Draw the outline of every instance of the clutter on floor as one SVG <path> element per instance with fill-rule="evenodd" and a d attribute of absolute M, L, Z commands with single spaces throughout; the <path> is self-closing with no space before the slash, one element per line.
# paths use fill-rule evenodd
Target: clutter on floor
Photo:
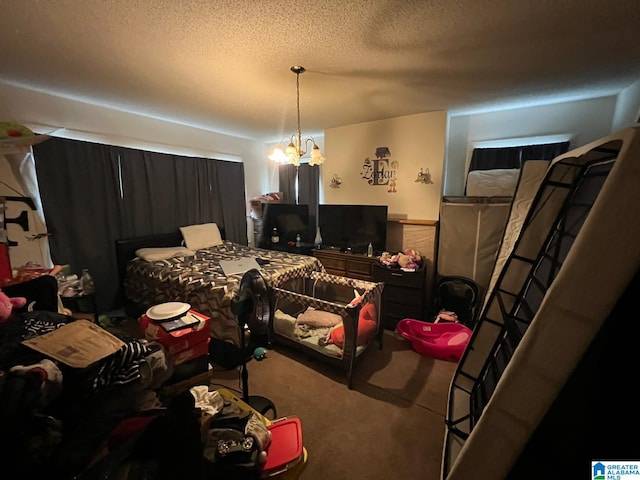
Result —
<path fill-rule="evenodd" d="M 25 478 L 46 478 L 52 480 L 111 478 L 160 480 L 180 478 L 201 479 L 225 478 L 254 479 L 275 477 L 288 470 L 294 476 L 305 467 L 306 453 L 302 447 L 302 430 L 298 420 L 269 420 L 228 391 L 219 392 L 209 386 L 211 367 L 208 352 L 208 318 L 188 308 L 176 318 L 140 318 L 137 336 L 118 328 L 105 329 L 98 323 L 50 311 L 12 312 L 0 325 L 0 449 L 3 453 L 5 471 L 20 471 Z M 174 322 L 185 316 L 196 321 L 177 329 L 162 327 L 163 322 Z"/>

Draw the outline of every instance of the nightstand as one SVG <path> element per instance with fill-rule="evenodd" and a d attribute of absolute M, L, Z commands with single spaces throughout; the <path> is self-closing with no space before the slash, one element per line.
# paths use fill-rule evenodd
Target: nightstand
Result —
<path fill-rule="evenodd" d="M 410 318 L 421 320 L 425 318 L 426 267 L 412 272 L 406 272 L 397 268 L 390 268 L 377 263 L 373 268 L 373 281 L 385 283 L 382 295 L 381 317 L 384 328 L 391 330 L 395 330 L 397 323 L 404 318 Z"/>

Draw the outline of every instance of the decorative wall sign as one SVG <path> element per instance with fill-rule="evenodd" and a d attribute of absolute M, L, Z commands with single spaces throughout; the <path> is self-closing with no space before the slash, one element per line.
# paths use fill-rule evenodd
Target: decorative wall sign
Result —
<path fill-rule="evenodd" d="M 433 184 L 434 183 L 431 178 L 431 176 L 428 167 L 424 173 L 422 168 L 419 169 L 418 175 L 415 181 L 417 183 L 429 184 Z"/>
<path fill-rule="evenodd" d="M 30 228 L 29 224 L 28 211 L 23 209 L 18 216 L 13 218 L 7 218 L 5 214 L 4 220 L 5 226 L 11 223 L 19 225 L 24 232 L 29 232 Z M 6 202 L 10 201 L 23 203 L 33 211 L 36 211 L 36 206 L 33 200 L 29 197 L 7 196 L 3 196 Z M 18 246 L 18 242 L 7 239 L 7 243 L 9 247 L 13 247 Z"/>
<path fill-rule="evenodd" d="M 398 162 L 391 160 L 391 155 L 388 147 L 377 147 L 375 153 L 375 158 L 366 157 L 363 163 L 361 178 L 367 181 L 370 186 L 389 186 L 388 193 L 396 193 L 397 176 Z"/>
<path fill-rule="evenodd" d="M 336 174 L 333 174 L 333 178 L 331 179 L 330 186 L 332 188 L 339 188 L 342 183 L 342 181 L 341 177 Z"/>

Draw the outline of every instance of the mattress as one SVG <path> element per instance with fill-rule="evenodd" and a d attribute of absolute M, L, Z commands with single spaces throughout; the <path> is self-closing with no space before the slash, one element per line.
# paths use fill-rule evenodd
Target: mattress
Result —
<path fill-rule="evenodd" d="M 493 169 L 491 170 L 476 170 L 468 172 L 466 191 L 466 196 L 511 196 L 514 194 L 520 173 L 520 169 Z"/>
<path fill-rule="evenodd" d="M 274 283 L 304 275 L 314 271 L 323 271 L 323 267 L 315 257 L 297 254 L 254 248 L 226 241 L 223 244 L 161 260 L 147 261 L 137 257 L 128 263 L 123 284 L 125 296 L 134 303 L 143 308 L 170 301 L 180 301 L 189 303 L 193 310 L 211 317 L 211 337 L 230 342 L 237 346 L 240 345 L 238 322 L 230 309 L 231 300 L 238 289 L 243 273 L 225 276 L 219 264 L 220 260 L 237 260 L 244 257 L 255 257 L 264 261 L 261 267 L 261 271 L 269 282 Z"/>

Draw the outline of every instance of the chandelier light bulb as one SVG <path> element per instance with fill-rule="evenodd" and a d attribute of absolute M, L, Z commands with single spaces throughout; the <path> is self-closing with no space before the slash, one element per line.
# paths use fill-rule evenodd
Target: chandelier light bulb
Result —
<path fill-rule="evenodd" d="M 312 166 L 317 165 L 324 163 L 325 159 L 322 155 L 319 147 L 314 142 L 311 154 L 311 158 L 309 164 L 310 165 Z"/>

